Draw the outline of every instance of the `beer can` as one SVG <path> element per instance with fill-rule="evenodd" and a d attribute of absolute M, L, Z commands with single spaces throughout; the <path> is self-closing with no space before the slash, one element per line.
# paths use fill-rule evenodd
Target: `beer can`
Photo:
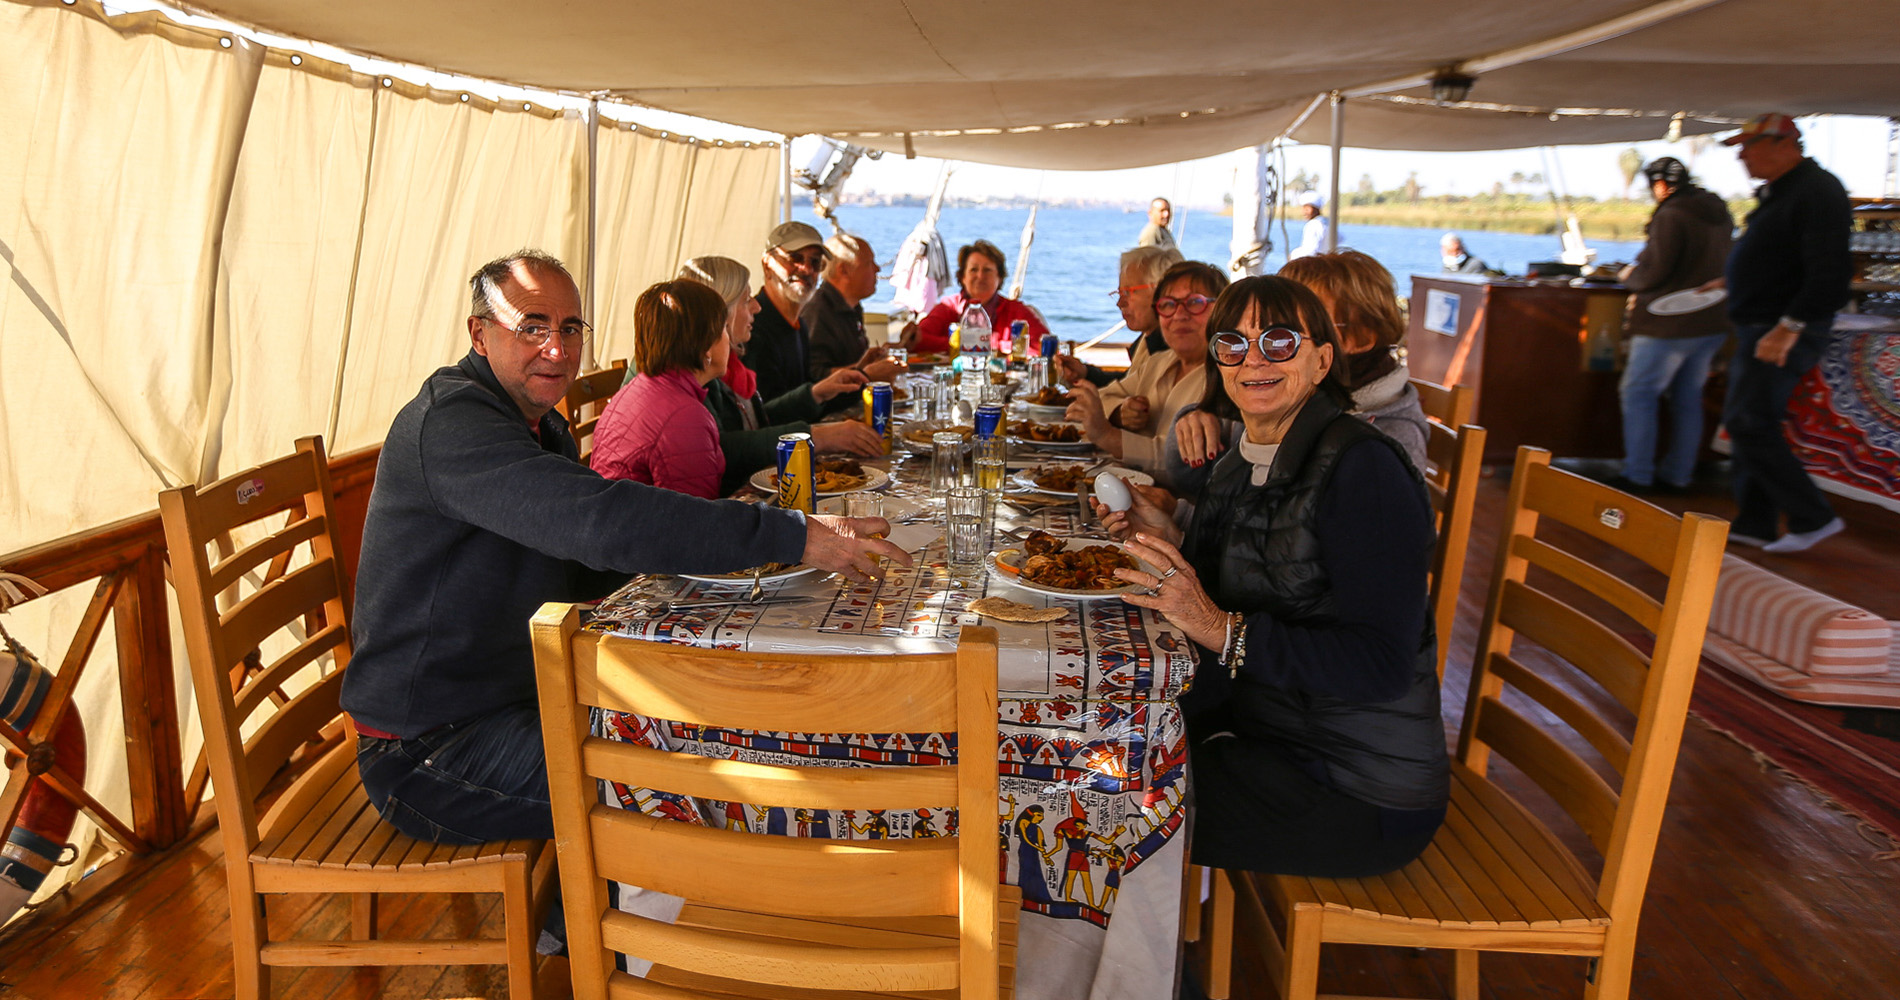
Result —
<path fill-rule="evenodd" d="M 865 390 L 868 396 L 867 416 L 869 425 L 873 432 L 879 435 L 883 442 L 883 450 L 885 454 L 891 454 L 894 428 L 893 422 L 894 392 L 891 382 L 871 382 Z"/>
<path fill-rule="evenodd" d="M 1002 403 L 985 403 L 976 407 L 974 419 L 975 437 L 986 440 L 996 436 L 1001 428 L 1004 409 Z"/>
<path fill-rule="evenodd" d="M 807 433 L 792 433 L 779 436 L 777 447 L 777 469 L 778 507 L 799 510 L 811 515 L 815 509 L 815 487 L 814 454 L 811 435 Z"/>
<path fill-rule="evenodd" d="M 1041 338 L 1040 347 L 1041 356 L 1045 358 L 1053 358 L 1057 355 L 1059 348 L 1059 339 L 1054 333 L 1048 333 Z"/>

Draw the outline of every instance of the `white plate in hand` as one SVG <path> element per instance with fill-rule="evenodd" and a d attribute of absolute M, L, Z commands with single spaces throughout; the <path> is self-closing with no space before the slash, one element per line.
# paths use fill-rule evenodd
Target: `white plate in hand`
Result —
<path fill-rule="evenodd" d="M 1652 301 L 1647 308 L 1652 314 L 1666 316 L 1681 315 L 1698 311 L 1723 301 L 1726 297 L 1725 289 L 1718 288 L 1706 292 L 1693 289 L 1687 289 L 1661 296 Z"/>
<path fill-rule="evenodd" d="M 985 563 L 988 572 L 997 580 L 1033 593 L 1076 600 L 1088 600 L 1108 598 L 1144 591 L 1138 584 L 1126 583 L 1118 587 L 1096 590 L 1071 589 L 1049 586 L 1021 579 L 1018 570 L 1025 556 L 1020 548 L 1010 548 L 988 554 Z M 1124 547 L 1115 542 L 1092 539 L 1070 538 L 1064 541 L 1064 551 L 1072 551 L 1093 546 Z M 1152 573 L 1155 568 L 1137 558 L 1137 568 Z"/>
<path fill-rule="evenodd" d="M 1076 490 L 1072 488 L 1065 491 L 1042 486 L 1035 481 L 1035 476 L 1038 472 L 1051 470 L 1066 465 L 1087 468 L 1091 463 L 1084 462 L 1062 462 L 1058 461 L 1016 470 L 1011 476 L 1011 483 L 1018 487 L 1053 496 L 1064 497 L 1074 497 Z M 1135 470 L 1119 467 L 1108 467 L 1097 471 L 1119 476 L 1131 485 L 1152 485 L 1154 481 L 1151 475 Z M 1087 478 L 1093 480 L 1093 474 Z"/>

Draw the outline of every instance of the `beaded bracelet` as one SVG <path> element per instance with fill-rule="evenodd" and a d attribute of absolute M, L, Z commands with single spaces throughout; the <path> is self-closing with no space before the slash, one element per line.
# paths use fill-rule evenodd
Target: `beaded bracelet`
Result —
<path fill-rule="evenodd" d="M 1240 612 L 1231 612 L 1228 616 L 1227 638 L 1223 648 L 1221 663 L 1228 667 L 1230 680 L 1237 675 L 1238 668 L 1245 659 L 1246 645 L 1246 628 L 1245 615 Z"/>

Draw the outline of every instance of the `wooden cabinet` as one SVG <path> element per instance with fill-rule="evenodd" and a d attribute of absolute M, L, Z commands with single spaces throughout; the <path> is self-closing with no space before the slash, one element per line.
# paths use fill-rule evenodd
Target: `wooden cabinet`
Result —
<path fill-rule="evenodd" d="M 1854 258 L 1853 295 L 1859 311 L 1900 316 L 1900 202 L 1892 199 L 1854 199 L 1850 247 Z"/>
<path fill-rule="evenodd" d="M 1484 462 L 1509 464 L 1519 444 L 1549 448 L 1558 457 L 1621 457 L 1622 449 L 1618 392 L 1623 316 L 1628 292 L 1616 283 L 1585 287 L 1449 275 L 1414 275 L 1407 345 L 1409 366 L 1413 377 L 1472 387 L 1476 393 L 1476 422 L 1488 428 Z"/>

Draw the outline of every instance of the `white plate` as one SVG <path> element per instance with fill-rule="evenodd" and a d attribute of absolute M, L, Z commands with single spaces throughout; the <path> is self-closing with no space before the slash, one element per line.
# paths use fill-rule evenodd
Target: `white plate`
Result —
<path fill-rule="evenodd" d="M 821 491 L 814 494 L 819 498 L 842 496 L 850 492 L 882 489 L 890 483 L 890 476 L 882 470 L 865 465 L 864 470 L 868 480 L 864 485 L 848 491 Z M 767 467 L 756 472 L 751 476 L 749 482 L 754 488 L 769 493 L 776 493 L 775 475 L 777 471 L 775 467 Z"/>
<path fill-rule="evenodd" d="M 1069 464 L 1083 466 L 1090 464 L 1082 462 L 1069 463 L 1059 462 L 1048 462 L 1039 467 L 1034 466 L 1017 470 L 1012 473 L 1010 481 L 1018 487 L 1053 496 L 1064 497 L 1074 497 L 1075 490 L 1063 491 L 1054 490 L 1038 485 L 1032 475 L 1039 469 L 1054 465 L 1062 465 Z M 1154 481 L 1151 475 L 1135 470 L 1119 467 L 1108 467 L 1099 471 L 1113 474 L 1122 478 L 1132 485 L 1152 485 Z"/>
<path fill-rule="evenodd" d="M 1726 290 L 1720 288 L 1705 292 L 1692 289 L 1687 289 L 1661 296 L 1652 301 L 1647 308 L 1652 314 L 1667 316 L 1680 315 L 1698 311 L 1723 301 L 1726 297 Z"/>
<path fill-rule="evenodd" d="M 749 571 L 734 575 L 709 575 L 677 574 L 682 578 L 715 586 L 728 587 L 751 587 L 752 577 Z M 786 570 L 762 575 L 759 581 L 762 585 L 771 585 L 807 575 L 818 571 L 818 567 L 799 565 Z"/>
<path fill-rule="evenodd" d="M 1006 549 L 986 555 L 985 564 L 990 575 L 1000 581 L 1029 592 L 1074 600 L 1089 600 L 1110 598 L 1141 591 L 1142 587 L 1133 584 L 1102 590 L 1075 590 L 1046 586 L 1023 580 L 1017 575 L 999 567 L 998 558 L 1008 556 L 1013 563 L 1021 558 L 1021 549 Z M 1065 541 L 1065 552 L 1100 545 L 1122 548 L 1118 543 L 1099 540 L 1071 538 Z M 1138 568 L 1153 573 L 1153 567 L 1137 559 Z"/>
<path fill-rule="evenodd" d="M 1084 451 L 1094 448 L 1094 444 L 1083 434 L 1078 441 L 1066 442 L 1040 441 L 1008 435 L 1006 439 L 1010 445 L 1036 449 Z M 1079 432 L 1082 428 L 1082 424 L 1065 421 L 1037 421 L 1041 423 L 1053 423 L 1076 427 Z"/>

